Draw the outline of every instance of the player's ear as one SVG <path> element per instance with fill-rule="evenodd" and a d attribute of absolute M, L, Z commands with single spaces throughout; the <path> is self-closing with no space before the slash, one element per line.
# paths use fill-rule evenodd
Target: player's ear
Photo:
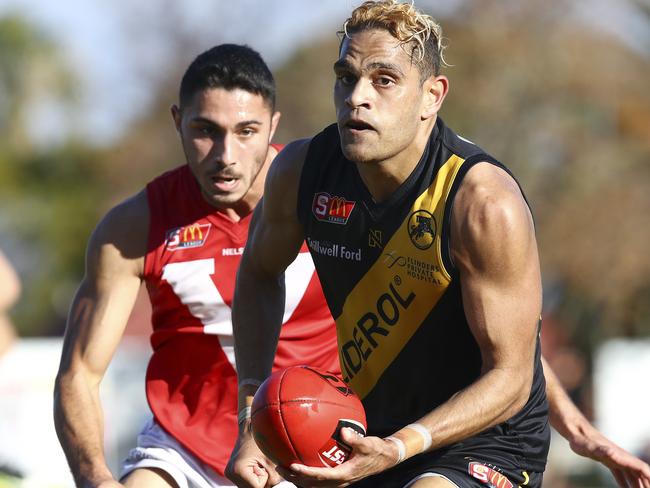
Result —
<path fill-rule="evenodd" d="M 171 113 L 177 132 L 181 133 L 181 126 L 182 118 L 181 109 L 175 104 L 173 104 L 170 109 Z"/>
<path fill-rule="evenodd" d="M 275 112 L 274 112 L 271 118 L 271 125 L 269 137 L 269 143 L 270 143 L 277 128 L 281 117 L 281 112 L 277 111 Z"/>
<path fill-rule="evenodd" d="M 436 115 L 439 111 L 449 89 L 449 81 L 443 74 L 438 76 L 432 76 L 425 80 L 423 84 L 424 99 L 423 108 L 421 116 L 422 120 L 428 119 Z"/>

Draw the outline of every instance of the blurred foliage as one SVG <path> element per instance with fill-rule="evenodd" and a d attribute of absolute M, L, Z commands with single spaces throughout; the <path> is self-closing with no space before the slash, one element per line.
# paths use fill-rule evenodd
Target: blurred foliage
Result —
<path fill-rule="evenodd" d="M 559 1 L 551 4 L 494 0 L 465 1 L 460 13 L 442 21 L 448 46 L 445 57 L 450 66 L 442 72 L 449 77 L 451 89 L 440 114 L 450 126 L 507 164 L 516 173 L 534 209 L 546 288 L 557 288 L 562 297 L 549 303 L 548 312 L 563 315 L 570 339 L 586 350 L 611 335 L 650 335 L 650 261 L 646 249 L 650 240 L 650 226 L 646 223 L 650 210 L 650 97 L 647 86 L 650 75 L 650 51 L 640 55 L 615 38 L 582 24 L 567 14 L 572 2 Z M 301 50 L 278 73 L 280 109 L 284 112 L 282 134 L 308 135 L 333 120 L 331 93 L 333 78 L 331 67 L 338 48 L 338 40 L 333 34 L 328 40 Z"/>
<path fill-rule="evenodd" d="M 299 49 L 284 65 L 275 71 L 277 90 L 277 105 L 282 114 L 281 121 L 275 137 L 277 141 L 286 142 L 299 138 L 309 137 L 336 120 L 333 102 L 333 91 L 334 75 L 332 66 L 336 58 L 339 42 L 336 36 L 331 37 Z"/>
<path fill-rule="evenodd" d="M 448 70 L 452 89 L 442 113 L 449 122 L 510 166 L 519 177 L 535 210 L 543 271 L 548 285 L 558 282 L 572 299 L 560 304 L 565 313 L 577 313 L 566 309 L 579 308 L 603 335 L 638 335 L 650 333 L 650 315 L 630 317 L 630 305 L 638 300 L 647 303 L 650 262 L 646 251 L 650 236 L 647 216 L 650 209 L 650 95 L 646 87 L 650 76 L 650 50 L 643 54 L 633 51 L 615 38 L 577 23 L 567 12 L 572 2 L 555 2 L 544 7 L 535 2 L 499 2 L 492 0 L 467 3 L 460 22 L 447 24 L 446 34 L 451 40 L 448 60 L 455 66 Z"/>
<path fill-rule="evenodd" d="M 557 316 L 568 339 L 587 351 L 608 336 L 650 334 L 650 260 L 646 250 L 650 237 L 650 165 L 650 93 L 647 88 L 650 77 L 650 54 L 635 51 L 621 41 L 567 15 L 572 2 L 523 2 L 496 0 L 467 0 L 452 17 L 441 19 L 448 41 L 446 74 L 452 86 L 441 115 L 454 130 L 477 143 L 514 170 L 526 192 L 535 213 L 545 284 L 550 296 L 547 313 Z M 167 72 L 146 73 L 155 100 L 112 146 L 98 149 L 73 139 L 49 148 L 32 144 L 26 113 L 43 83 L 29 81 L 38 73 L 47 73 L 49 95 L 66 107 L 74 107 L 74 84 L 55 46 L 18 17 L 0 19 L 0 90 L 0 203 L 0 237 L 11 244 L 27 287 L 14 316 L 22 334 L 60 333 L 71 294 L 83 273 L 83 255 L 87 237 L 99 218 L 111 206 L 137 190 L 159 172 L 183 162 L 182 155 L 168 109 L 176 99 L 177 84 L 188 61 L 203 48 L 190 41 L 191 32 L 175 31 L 173 25 L 165 24 L 167 39 L 178 38 L 178 49 L 168 53 Z M 340 42 L 333 32 L 298 49 L 284 65 L 274 67 L 278 85 L 278 108 L 283 114 L 276 143 L 308 136 L 334 120 L 331 68 Z M 650 14 L 642 0 L 637 0 L 639 15 L 650 19 Z"/>
<path fill-rule="evenodd" d="M 73 78 L 60 57 L 54 44 L 16 15 L 0 19 L 0 106 L 0 207 L 6 210 L 0 215 L 0 232 L 3 247 L 9 247 L 10 255 L 21 256 L 18 268 L 25 283 L 22 299 L 16 311 L 20 332 L 26 334 L 60 333 L 62 320 L 73 283 L 77 282 L 83 269 L 83 248 L 88 235 L 88 223 L 97 219 L 96 202 L 107 191 L 102 185 L 102 166 L 96 164 L 96 151 L 72 140 L 54 148 L 37 147 L 30 132 L 33 120 L 38 114 L 38 104 L 55 101 L 72 109 L 75 103 Z"/>
<path fill-rule="evenodd" d="M 0 19 L 0 147 L 8 148 L 14 151 L 29 151 L 32 146 L 29 132 L 33 117 L 39 115 L 38 106 L 44 102 L 52 102 L 55 97 L 64 105 L 71 107 L 74 103 L 74 83 L 56 47 L 42 34 L 28 24 L 17 15 L 8 15 Z"/>

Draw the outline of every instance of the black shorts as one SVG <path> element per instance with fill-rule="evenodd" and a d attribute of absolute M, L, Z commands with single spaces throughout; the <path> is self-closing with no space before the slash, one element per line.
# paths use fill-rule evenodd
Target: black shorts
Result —
<path fill-rule="evenodd" d="M 432 473 L 442 476 L 461 488 L 541 488 L 543 473 L 511 468 L 506 468 L 484 460 L 468 456 L 449 457 L 440 458 L 432 463 L 415 462 L 417 457 L 411 459 L 387 471 L 360 481 L 350 486 L 357 488 L 403 488 L 426 473 Z"/>

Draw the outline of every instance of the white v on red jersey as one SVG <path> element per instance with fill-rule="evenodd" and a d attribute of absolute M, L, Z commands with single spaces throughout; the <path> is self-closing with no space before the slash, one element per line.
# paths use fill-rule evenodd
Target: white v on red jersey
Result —
<path fill-rule="evenodd" d="M 150 340 L 154 351 L 147 370 L 146 389 L 149 405 L 158 423 L 198 458 L 222 474 L 237 436 L 237 383 L 234 361 L 231 318 L 231 309 L 236 273 L 247 236 L 251 215 L 235 223 L 206 202 L 188 166 L 183 165 L 160 176 L 147 185 L 150 219 L 148 250 L 145 260 L 145 279 L 152 306 L 153 333 Z M 335 325 L 326 304 L 307 247 L 303 244 L 300 254 L 286 271 L 286 305 L 274 369 L 283 368 L 296 364 L 309 364 L 339 373 Z M 255 296 L 250 296 L 250 306 L 255 306 Z"/>

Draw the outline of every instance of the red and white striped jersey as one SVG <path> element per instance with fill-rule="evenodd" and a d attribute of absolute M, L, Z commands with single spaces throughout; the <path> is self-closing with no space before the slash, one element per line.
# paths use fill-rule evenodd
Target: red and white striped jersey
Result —
<path fill-rule="evenodd" d="M 199 186 L 186 164 L 161 175 L 147 185 L 150 220 L 148 250 L 145 259 L 145 279 L 152 306 L 152 357 L 148 366 L 146 381 L 147 398 L 154 416 L 160 425 L 200 459 L 222 475 L 237 436 L 237 387 L 232 336 L 231 309 L 236 273 L 246 241 L 251 214 L 236 223 L 202 199 Z M 309 364 L 339 373 L 335 326 L 325 301 L 308 249 L 304 244 L 300 253 L 286 271 L 286 305 L 274 369 L 284 368 L 296 364 Z M 250 303 L 254 308 L 256 297 L 250 296 Z"/>

